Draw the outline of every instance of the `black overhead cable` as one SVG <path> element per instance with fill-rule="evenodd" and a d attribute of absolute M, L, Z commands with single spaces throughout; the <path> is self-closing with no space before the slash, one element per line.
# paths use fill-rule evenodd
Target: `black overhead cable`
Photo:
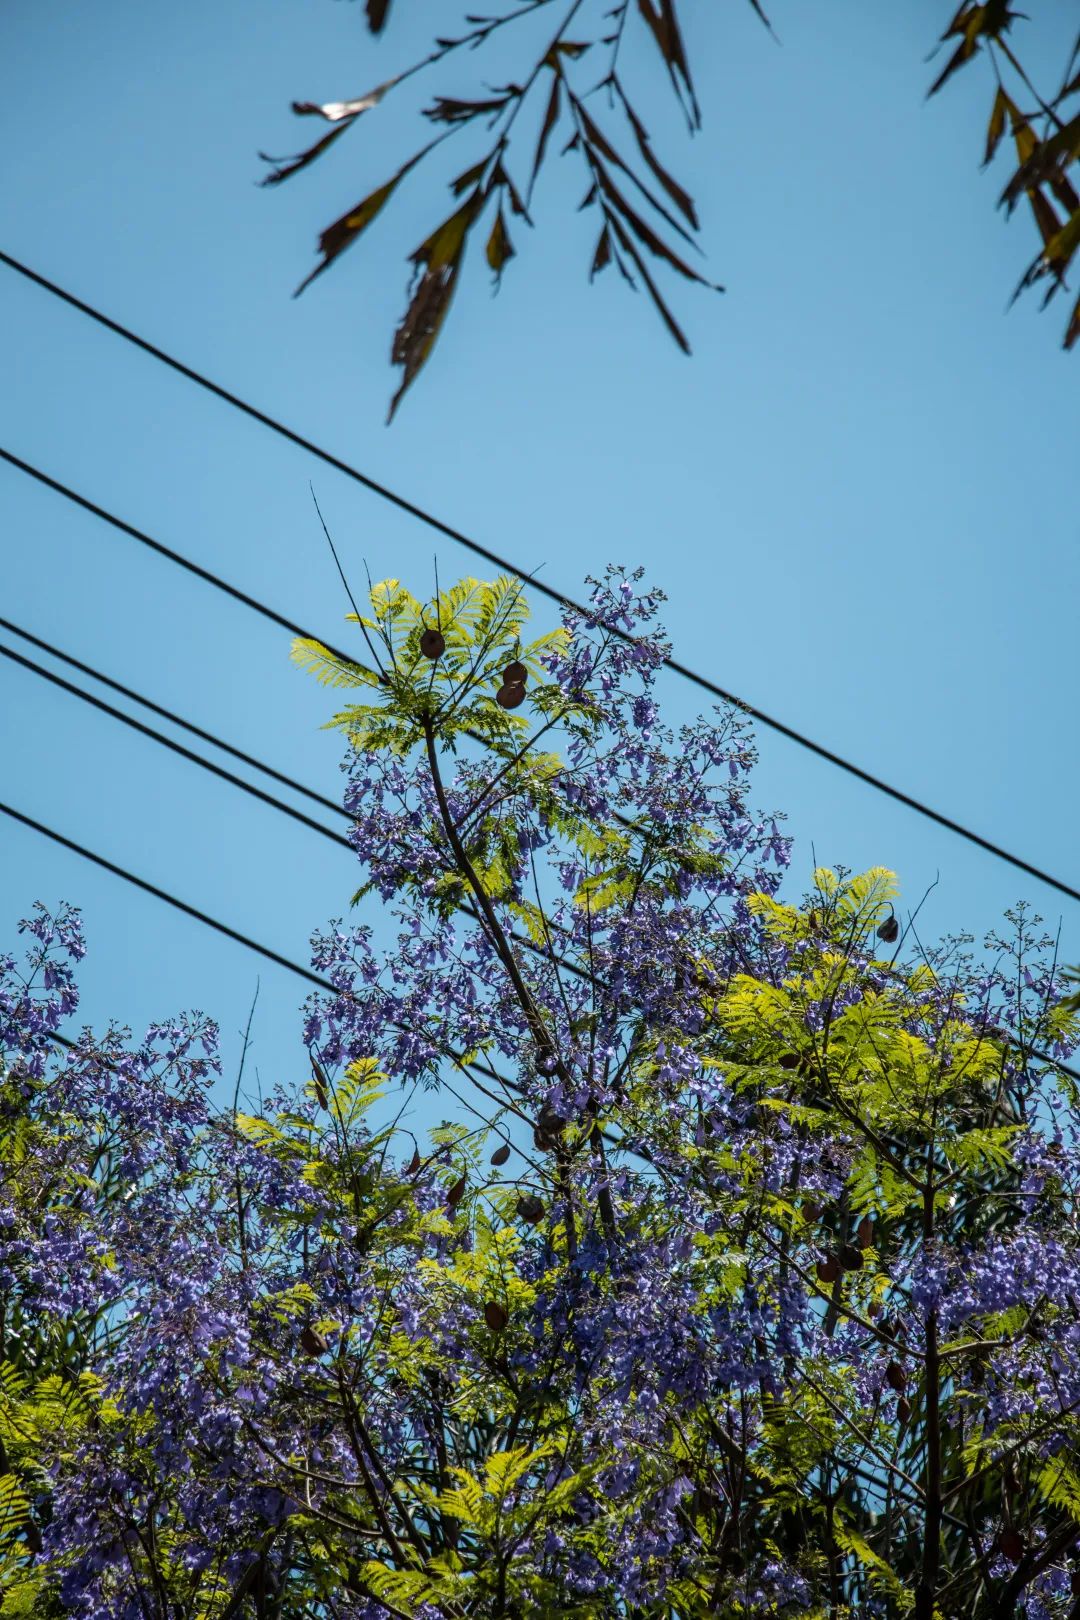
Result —
<path fill-rule="evenodd" d="M 318 822 L 302 812 L 97 697 L 0 643 L 0 655 L 42 678 L 244 792 L 352 852 L 350 839 Z M 10 621 L 0 618 L 0 624 L 54 657 L 74 667 L 92 679 L 109 686 L 176 725 L 191 732 L 215 747 L 236 756 L 253 768 L 276 778 L 294 791 L 316 801 L 350 823 L 355 819 L 340 805 L 318 793 L 166 709 L 29 633 Z M 548 951 L 526 935 L 510 929 L 510 937 L 520 947 L 540 956 L 551 956 L 557 965 L 578 977 L 591 978 L 591 974 L 572 961 Z M 461 902 L 461 909 L 484 928 L 481 914 L 469 902 Z"/>
<path fill-rule="evenodd" d="M 124 868 L 7 804 L 0 800 L 0 812 L 181 912 L 324 990 L 340 994 L 331 981 L 255 940 Z"/>
<path fill-rule="evenodd" d="M 343 994 L 331 981 L 246 935 L 124 868 L 0 800 L 1 813 L 156 898 L 164 903 L 320 988 L 337 996 Z M 460 1067 L 474 1068 L 513 1090 L 519 1089 L 487 1064 L 470 1063 L 463 1065 L 459 1055 L 445 1049 L 443 1053 Z M 1080 1072 L 1041 1049 L 1032 1049 L 1029 1055 L 1080 1082 Z"/>
<path fill-rule="evenodd" d="M 587 610 L 570 597 L 518 568 L 514 563 L 394 491 L 230 391 L 0 249 L 0 262 L 116 335 L 422 523 L 498 567 L 530 581 L 530 587 L 556 603 L 586 614 Z M 751 704 L 677 660 L 668 657 L 666 667 L 714 697 L 735 705 L 762 725 L 929 820 L 1071 898 L 1080 900 L 1080 891 L 1003 848 Z M 613 625 L 610 631 L 622 640 L 632 641 L 636 638 Z M 4 458 L 31 471 L 11 455 Z M 79 501 L 89 509 L 99 511 L 84 501 Z"/>
<path fill-rule="evenodd" d="M 181 744 L 119 709 L 0 643 L 0 655 L 82 700 L 112 718 L 176 753 L 184 759 L 199 766 L 326 838 L 351 849 L 348 839 L 304 813 Z M 228 747 L 207 734 L 202 733 L 216 746 Z M 245 755 L 245 759 L 257 768 L 264 769 L 258 762 Z M 183 721 L 176 719 L 175 723 L 183 725 Z"/>
<path fill-rule="evenodd" d="M 336 814 L 351 819 L 340 804 L 204 729 L 40 638 L 19 625 L 0 616 L 0 628 L 19 637 L 41 651 L 198 738 Z M 50 679 L 55 678 L 33 665 L 27 666 Z M 153 732 L 147 732 L 156 740 L 167 741 Z M 79 688 L 71 688 L 80 696 L 88 696 Z M 288 807 L 275 800 L 275 806 L 284 810 Z"/>

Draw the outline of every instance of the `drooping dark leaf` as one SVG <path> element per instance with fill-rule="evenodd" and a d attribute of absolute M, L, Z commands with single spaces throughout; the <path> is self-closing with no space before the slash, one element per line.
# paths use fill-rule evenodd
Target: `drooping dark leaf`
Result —
<path fill-rule="evenodd" d="M 984 157 L 984 166 L 990 163 L 1005 130 L 1006 117 L 1007 113 L 1015 118 L 1020 115 L 1002 86 L 998 86 L 994 99 L 987 134 L 987 142 Z"/>
<path fill-rule="evenodd" d="M 275 158 L 264 152 L 258 154 L 261 161 L 275 165 L 271 172 L 263 177 L 259 184 L 266 186 L 278 184 L 311 163 L 350 127 L 348 122 L 344 122 L 331 129 L 310 147 L 290 158 Z"/>
<path fill-rule="evenodd" d="M 611 241 L 609 227 L 605 224 L 600 234 L 594 254 L 590 271 L 590 279 L 604 269 L 611 262 Z"/>
<path fill-rule="evenodd" d="M 656 158 L 648 132 L 620 87 L 619 92 L 624 110 L 634 132 L 641 155 L 655 177 L 695 230 L 700 227 L 693 199 Z"/>
<path fill-rule="evenodd" d="M 388 419 L 392 420 L 403 396 L 431 354 L 451 303 L 462 261 L 468 230 L 476 216 L 482 200 L 479 193 L 473 193 L 461 207 L 437 228 L 410 257 L 418 275 L 407 310 L 395 334 L 391 355 L 392 362 L 402 368 L 402 380 L 392 400 Z"/>
<path fill-rule="evenodd" d="M 583 104 L 577 103 L 577 110 L 587 144 L 629 177 L 650 205 L 681 238 L 697 249 L 698 245 L 683 226 L 648 188 L 612 145 L 602 130 L 590 116 Z"/>
<path fill-rule="evenodd" d="M 364 232 L 378 215 L 404 178 L 431 147 L 426 147 L 412 157 L 395 175 L 321 233 L 317 247 L 323 256 L 322 261 L 301 283 L 293 296 L 297 296 Z"/>
<path fill-rule="evenodd" d="M 551 91 L 541 126 L 528 187 L 530 195 L 543 162 L 549 137 L 558 120 L 561 104 L 561 75 L 557 68 L 554 72 Z"/>
<path fill-rule="evenodd" d="M 639 11 L 649 27 L 668 70 L 676 93 L 684 104 L 691 123 L 695 127 L 700 126 L 700 112 L 676 15 L 675 0 L 654 0 L 642 0 L 638 0 Z"/>
<path fill-rule="evenodd" d="M 690 281 L 719 292 L 724 291 L 722 287 L 710 281 L 676 254 L 670 247 L 637 212 L 630 207 L 625 198 L 618 190 L 607 171 L 602 164 L 597 163 L 595 169 L 601 189 L 611 208 L 618 213 L 622 221 L 651 253 L 664 261 Z"/>
<path fill-rule="evenodd" d="M 369 28 L 372 33 L 379 33 L 385 25 L 392 0 L 366 0 L 366 14 Z"/>
<path fill-rule="evenodd" d="M 489 265 L 494 272 L 497 280 L 501 278 L 501 273 L 506 262 L 513 257 L 515 252 L 507 230 L 504 216 L 500 206 L 497 212 L 486 247 L 486 256 Z"/>

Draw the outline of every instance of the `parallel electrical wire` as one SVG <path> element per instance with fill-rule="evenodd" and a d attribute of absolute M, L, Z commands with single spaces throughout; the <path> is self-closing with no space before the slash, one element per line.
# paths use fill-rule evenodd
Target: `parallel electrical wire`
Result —
<path fill-rule="evenodd" d="M 114 719 L 259 800 L 330 840 L 351 849 L 348 839 L 308 815 L 188 748 L 123 711 L 0 643 L 0 655 L 83 701 Z M 261 769 L 257 762 L 246 756 L 250 763 Z"/>
<path fill-rule="evenodd" d="M 398 509 L 499 568 L 530 580 L 530 588 L 561 606 L 586 614 L 586 608 L 564 593 L 523 571 L 512 561 L 439 518 L 234 393 L 1 249 L 0 263 L 122 339 Z M 724 688 L 674 658 L 664 660 L 671 671 L 712 696 L 737 707 L 765 727 L 941 827 L 1074 900 L 1080 900 L 1080 891 L 888 782 Z M 612 633 L 629 642 L 635 638 L 613 625 Z M 32 471 L 16 458 L 4 452 L 4 459 Z M 79 503 L 100 513 L 100 509 L 81 499 Z M 57 484 L 35 472 L 42 482 Z"/>
<path fill-rule="evenodd" d="M 279 799 L 73 683 L 0 643 L 0 655 L 144 736 L 326 838 L 353 853 L 349 839 Z M 114 689 L 213 746 L 228 753 L 318 803 L 351 824 L 355 820 L 345 808 L 200 727 L 76 659 L 1 617 L 0 625 L 98 682 Z M 512 929 L 509 936 L 515 943 L 532 954 L 546 956 L 551 953 L 528 936 Z M 564 957 L 555 957 L 558 966 L 579 978 L 591 978 L 589 971 Z M 483 927 L 483 918 L 469 902 L 462 902 L 460 909 Z"/>
<path fill-rule="evenodd" d="M 294 792 L 347 819 L 351 819 L 340 803 L 320 793 L 210 732 L 60 649 L 17 624 L 0 615 L 0 628 L 19 637 L 39 650 L 133 702 L 199 739 L 280 783 Z M 277 808 L 288 808 L 275 799 Z M 84 695 L 80 688 L 77 695 Z"/>
<path fill-rule="evenodd" d="M 245 934 L 123 867 L 98 854 L 4 802 L 0 800 L 0 813 L 21 824 L 147 893 L 153 897 L 320 988 L 335 994 L 339 993 L 331 981 Z"/>

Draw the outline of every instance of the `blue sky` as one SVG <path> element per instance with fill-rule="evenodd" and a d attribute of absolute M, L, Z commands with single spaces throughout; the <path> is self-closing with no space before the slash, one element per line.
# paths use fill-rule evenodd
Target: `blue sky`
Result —
<path fill-rule="evenodd" d="M 279 191 L 259 190 L 257 150 L 294 151 L 313 130 L 288 113 L 290 99 L 354 96 L 411 60 L 427 39 L 420 5 L 373 44 L 357 6 L 321 0 L 186 0 L 185 6 L 7 0 L 0 76 L 7 166 L 2 246 L 444 518 L 572 593 L 610 559 L 643 565 L 664 588 L 678 656 L 750 701 L 1075 884 L 1080 878 L 1074 839 L 1079 358 L 1059 350 L 1064 307 L 1004 306 L 1033 249 L 1028 220 L 1006 225 L 993 206 L 1005 173 L 977 171 L 991 91 L 979 65 L 928 105 L 926 54 L 950 6 L 774 3 L 779 47 L 737 2 L 697 9 L 691 30 L 706 127 L 689 146 L 672 115 L 658 116 L 657 143 L 699 201 L 713 273 L 728 293 L 671 290 L 696 352 L 678 355 L 645 304 L 613 279 L 586 285 L 594 226 L 573 212 L 579 183 L 555 168 L 537 197 L 537 223 L 493 301 L 485 268 L 473 265 L 437 353 L 388 430 L 389 337 L 403 301 L 406 258 L 444 203 L 423 178 L 334 269 L 294 302 L 318 229 L 385 178 L 404 151 L 407 119 L 387 102 L 320 163 Z M 298 619 L 340 640 L 345 605 L 311 506 L 310 479 L 354 578 L 397 574 L 417 589 L 477 568 L 466 555 L 0 269 L 3 375 L 0 442 Z M 337 793 L 339 744 L 320 728 L 328 696 L 288 664 L 288 639 L 8 469 L 0 466 L 1 613 L 325 792 Z M 310 930 L 343 911 L 356 880 L 350 857 L 7 664 L 0 667 L 0 759 L 5 799 L 301 961 Z M 0 824 L 0 909 L 5 940 L 35 898 L 83 905 L 91 950 L 82 974 L 85 1016 L 143 1024 L 183 1006 L 220 1018 L 231 1072 L 257 976 L 262 984 L 252 1060 L 265 1080 L 304 1076 L 295 980 L 23 830 Z M 1080 959 L 1080 909 L 764 732 L 755 798 L 787 813 L 799 886 L 812 860 L 895 866 L 911 903 L 938 877 L 922 918 L 926 932 L 983 931 L 1022 896 L 1061 929 L 1066 959 Z M 1026 55 L 1052 79 L 1071 18 L 1044 2 Z M 698 694 L 667 677 L 662 691 L 672 720 L 696 711 Z"/>

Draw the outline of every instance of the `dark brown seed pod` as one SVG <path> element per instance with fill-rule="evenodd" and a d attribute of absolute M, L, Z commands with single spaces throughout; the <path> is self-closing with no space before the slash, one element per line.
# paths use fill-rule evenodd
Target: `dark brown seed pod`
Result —
<path fill-rule="evenodd" d="M 861 1250 L 854 1244 L 843 1244 L 838 1252 L 839 1263 L 845 1271 L 853 1272 L 863 1268 L 863 1258 Z"/>
<path fill-rule="evenodd" d="M 864 1249 L 872 1247 L 874 1240 L 874 1226 L 871 1218 L 868 1214 L 862 1218 L 858 1225 L 856 1238 L 859 1248 Z"/>
<path fill-rule="evenodd" d="M 329 1107 L 328 1084 L 325 1072 L 317 1060 L 312 1059 L 312 1082 L 318 1104 L 325 1110 Z"/>
<path fill-rule="evenodd" d="M 820 1205 L 812 1201 L 805 1201 L 801 1207 L 801 1212 L 804 1219 L 808 1222 L 816 1222 L 819 1218 L 821 1213 L 821 1209 Z"/>
<path fill-rule="evenodd" d="M 840 1274 L 840 1267 L 839 1262 L 835 1256 L 831 1256 L 817 1262 L 816 1273 L 820 1282 L 829 1285 L 835 1283 Z"/>
<path fill-rule="evenodd" d="M 528 677 L 527 667 L 519 660 L 514 660 L 506 666 L 503 672 L 503 680 L 505 684 L 520 684 L 524 685 Z"/>
<path fill-rule="evenodd" d="M 421 1157 L 418 1150 L 416 1148 L 405 1173 L 412 1176 L 418 1173 L 421 1167 Z"/>
<path fill-rule="evenodd" d="M 509 1158 L 511 1149 L 508 1144 L 503 1144 L 492 1153 L 490 1157 L 491 1164 L 498 1166 L 505 1164 Z"/>
<path fill-rule="evenodd" d="M 506 709 L 513 709 L 517 707 L 523 702 L 525 695 L 525 688 L 522 682 L 504 684 L 497 693 L 496 699 L 500 706 Z"/>
<path fill-rule="evenodd" d="M 781 1055 L 778 1060 L 779 1066 L 786 1070 L 793 1070 L 798 1068 L 801 1060 L 798 1054 L 792 1052 L 788 1052 Z"/>
<path fill-rule="evenodd" d="M 1070 1575 L 1070 1591 L 1072 1595 L 1076 1596 L 1080 1595 L 1080 1569 L 1072 1571 Z"/>
<path fill-rule="evenodd" d="M 1026 1548 L 1022 1535 L 1013 1526 L 1007 1526 L 1000 1533 L 998 1540 L 998 1546 L 1001 1553 L 1006 1559 L 1015 1564 L 1020 1562 L 1024 1556 Z"/>
<path fill-rule="evenodd" d="M 544 1204 L 540 1198 L 532 1194 L 527 1194 L 518 1199 L 517 1206 L 517 1212 L 519 1217 L 531 1224 L 536 1225 L 544 1216 Z"/>
<path fill-rule="evenodd" d="M 320 1356 L 326 1353 L 329 1348 L 328 1340 L 310 1325 L 305 1325 L 300 1334 L 300 1344 L 307 1353 L 313 1356 Z"/>
<path fill-rule="evenodd" d="M 875 1319 L 880 1316 L 882 1309 L 880 1301 L 876 1300 L 872 1300 L 868 1306 L 867 1313 L 871 1319 Z"/>
<path fill-rule="evenodd" d="M 886 1368 L 885 1382 L 894 1390 L 901 1394 L 905 1388 L 907 1380 L 905 1370 L 901 1364 L 895 1361 L 891 1361 Z"/>
<path fill-rule="evenodd" d="M 42 1540 L 39 1530 L 33 1520 L 26 1520 L 22 1529 L 22 1537 L 28 1549 L 37 1556 L 42 1550 Z"/>
<path fill-rule="evenodd" d="M 499 1303 L 495 1301 L 487 1301 L 484 1306 L 484 1316 L 487 1327 L 493 1332 L 497 1333 L 505 1329 L 508 1321 L 508 1314 L 505 1308 Z"/>
<path fill-rule="evenodd" d="M 451 1208 L 455 1207 L 461 1200 L 466 1190 L 466 1178 L 463 1174 L 451 1187 L 447 1195 L 447 1203 Z"/>
<path fill-rule="evenodd" d="M 897 1421 L 901 1426 L 905 1426 L 910 1420 L 912 1411 L 910 1403 L 906 1397 L 902 1396 L 898 1400 L 896 1409 Z"/>
<path fill-rule="evenodd" d="M 419 645 L 423 656 L 433 661 L 439 660 L 445 650 L 445 639 L 442 633 L 437 629 L 427 628 L 421 634 Z"/>
<path fill-rule="evenodd" d="M 895 916 L 891 916 L 881 923 L 877 929 L 877 937 L 889 944 L 893 943 L 898 939 L 900 930 L 898 921 Z"/>

